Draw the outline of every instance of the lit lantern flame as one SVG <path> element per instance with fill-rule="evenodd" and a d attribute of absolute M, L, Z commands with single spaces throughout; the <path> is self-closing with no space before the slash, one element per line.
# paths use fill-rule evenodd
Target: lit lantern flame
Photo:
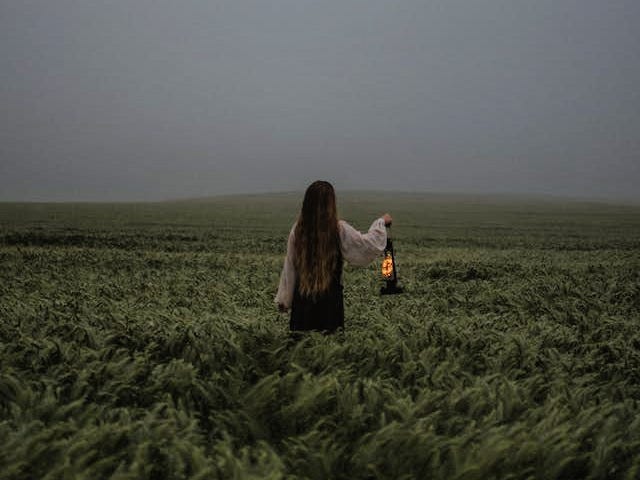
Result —
<path fill-rule="evenodd" d="M 384 255 L 381 266 L 381 272 L 385 285 L 381 287 L 380 292 L 381 295 L 398 294 L 403 292 L 403 288 L 397 284 L 397 276 L 395 262 L 393 245 L 389 234 L 387 237 L 387 244 L 384 250 Z"/>
<path fill-rule="evenodd" d="M 385 256 L 382 262 L 381 269 L 382 274 L 383 278 L 388 279 L 392 278 L 393 274 L 393 261 L 392 257 L 391 252 L 386 252 Z"/>

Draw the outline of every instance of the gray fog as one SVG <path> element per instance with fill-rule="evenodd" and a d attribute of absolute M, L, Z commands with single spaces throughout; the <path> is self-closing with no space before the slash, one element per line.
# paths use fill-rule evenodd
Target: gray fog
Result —
<path fill-rule="evenodd" d="M 156 200 L 248 192 L 297 191 L 319 177 L 333 182 L 337 189 L 379 189 L 408 191 L 537 194 L 635 200 L 640 199 L 640 4 L 637 0 L 249 0 L 112 0 L 0 0 L 0 201 Z"/>

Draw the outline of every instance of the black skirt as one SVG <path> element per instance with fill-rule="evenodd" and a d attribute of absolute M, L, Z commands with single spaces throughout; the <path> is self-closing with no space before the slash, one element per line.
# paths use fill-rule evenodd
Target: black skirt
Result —
<path fill-rule="evenodd" d="M 344 317 L 343 286 L 338 282 L 333 282 L 328 291 L 318 296 L 314 299 L 310 297 L 305 297 L 300 294 L 297 288 L 295 290 L 292 305 L 290 320 L 290 329 L 293 331 L 309 331 L 311 330 L 333 332 L 344 326 Z"/>

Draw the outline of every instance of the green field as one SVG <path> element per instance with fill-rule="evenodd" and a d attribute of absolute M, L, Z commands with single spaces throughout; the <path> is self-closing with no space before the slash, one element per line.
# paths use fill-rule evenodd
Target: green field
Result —
<path fill-rule="evenodd" d="M 554 478 L 640 479 L 640 206 L 545 199 L 366 193 L 338 195 L 340 215 L 362 231 L 384 210 L 394 214 L 393 236 L 403 296 L 379 297 L 378 266 L 344 269 L 346 329 L 338 335 L 309 334 L 297 341 L 289 337 L 287 317 L 278 314 L 273 303 L 289 230 L 299 208 L 302 194 L 242 196 L 178 202 L 125 204 L 0 204 L 0 479 L 161 478 L 459 479 Z"/>

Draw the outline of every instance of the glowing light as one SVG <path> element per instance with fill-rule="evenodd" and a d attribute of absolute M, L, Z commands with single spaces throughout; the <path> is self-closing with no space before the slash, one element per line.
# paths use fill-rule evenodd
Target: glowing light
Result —
<path fill-rule="evenodd" d="M 390 252 L 387 252 L 382 262 L 381 270 L 383 278 L 388 279 L 392 277 L 393 275 L 393 261 L 392 256 Z"/>

